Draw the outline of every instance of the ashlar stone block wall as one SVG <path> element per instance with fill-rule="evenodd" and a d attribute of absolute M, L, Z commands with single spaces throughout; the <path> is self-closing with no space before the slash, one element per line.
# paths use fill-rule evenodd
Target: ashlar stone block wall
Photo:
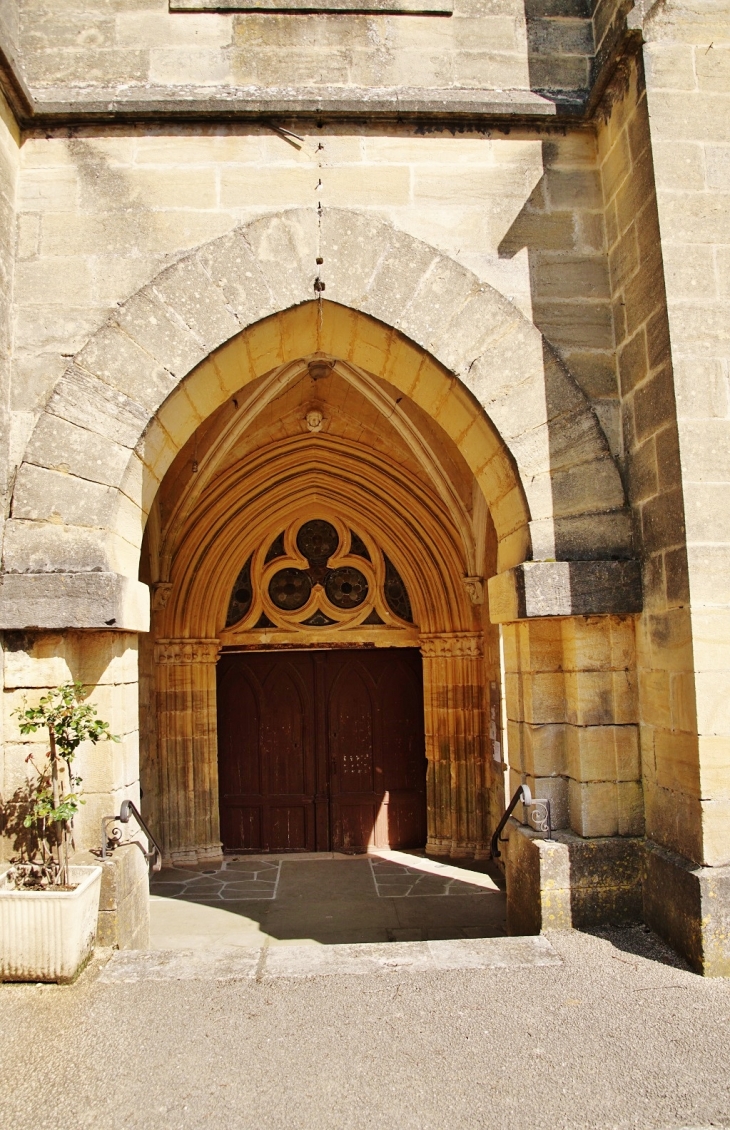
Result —
<path fill-rule="evenodd" d="M 94 631 L 54 633 L 5 633 L 3 659 L 3 685 L 2 718 L 4 740 L 0 792 L 3 804 L 3 820 L 13 822 L 17 804 L 21 804 L 25 782 L 34 775 L 26 760 L 30 754 L 42 766 L 48 740 L 45 729 L 29 735 L 21 735 L 15 711 L 27 705 L 36 705 L 46 690 L 70 681 L 80 681 L 89 691 L 88 700 L 97 707 L 98 714 L 122 740 L 97 744 L 83 743 L 74 764 L 83 779 L 84 803 L 74 821 L 74 846 L 78 852 L 100 847 L 102 817 L 118 812 L 122 800 L 129 798 L 139 805 L 138 687 L 137 682 L 137 635 L 110 631 Z M 15 836 L 9 836 L 7 826 L 0 838 L 0 860 L 14 855 Z"/>
<path fill-rule="evenodd" d="M 20 134 L 16 123 L 4 99 L 0 93 L 0 497 L 4 501 L 0 513 L 0 539 L 3 532 L 6 510 L 5 502 L 7 498 L 14 461 L 10 446 L 10 406 L 12 339 L 12 310 L 15 254 L 16 212 L 16 194 L 20 149 Z"/>
<path fill-rule="evenodd" d="M 690 601 L 691 663 L 693 674 L 685 677 L 678 706 L 697 738 L 674 756 L 693 801 L 697 840 L 683 849 L 695 860 L 716 866 L 730 862 L 730 520 L 728 502 L 730 487 L 730 304 L 730 5 L 724 0 L 711 4 L 672 1 L 649 15 L 643 25 L 647 66 L 647 110 L 656 167 L 657 211 L 665 264 L 666 292 L 676 403 L 679 456 L 686 528 L 687 592 Z"/>
<path fill-rule="evenodd" d="M 524 779 L 535 796 L 550 799 L 553 827 L 571 829 L 582 837 L 634 836 L 643 834 L 643 809 L 635 673 L 634 617 L 576 617 L 537 620 L 503 627 L 505 682 L 511 794 Z"/>
<path fill-rule="evenodd" d="M 297 86 L 324 89 L 377 88 L 539 90 L 578 104 L 585 100 L 619 6 L 615 0 L 595 4 L 578 0 L 557 6 L 542 0 L 456 0 L 443 4 L 441 14 L 425 14 L 412 2 L 409 17 L 378 13 L 369 18 L 344 12 L 291 15 L 279 12 L 216 12 L 212 0 L 201 0 L 187 11 L 173 10 L 188 6 L 163 0 L 69 0 L 50 17 L 45 0 L 7 1 L 8 19 L 27 83 L 41 100 L 58 100 L 70 86 L 88 101 L 102 88 L 124 87 L 123 98 L 171 98 L 185 89 L 187 98 L 205 99 L 238 86 L 260 91 Z"/>
<path fill-rule="evenodd" d="M 637 630 L 638 686 L 647 834 L 665 846 L 699 860 L 697 796 L 690 768 L 695 728 L 692 677 L 693 666 L 688 598 L 684 512 L 672 364 L 649 123 L 641 59 L 638 54 L 626 57 L 606 95 L 598 133 L 617 362 L 621 401 L 622 456 L 634 517 L 636 543 L 643 557 L 644 609 Z"/>
<path fill-rule="evenodd" d="M 291 207 L 344 206 L 382 217 L 455 258 L 518 305 L 556 345 L 599 414 L 615 452 L 619 444 L 618 407 L 602 215 L 594 139 L 588 130 L 540 132 L 514 130 L 507 137 L 473 133 L 462 136 L 440 128 L 421 137 L 415 126 L 306 128 L 290 123 L 302 140 L 294 145 L 262 126 L 169 129 L 83 128 L 74 137 L 30 135 L 23 144 L 19 179 L 15 311 L 13 448 L 22 452 L 36 414 L 69 360 L 114 308 L 183 252 L 259 216 Z"/>

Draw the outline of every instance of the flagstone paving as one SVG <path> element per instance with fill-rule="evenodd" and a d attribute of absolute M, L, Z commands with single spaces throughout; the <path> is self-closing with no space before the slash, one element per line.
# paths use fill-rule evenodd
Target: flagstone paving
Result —
<path fill-rule="evenodd" d="M 505 895 L 488 873 L 428 859 L 415 853 L 385 852 L 368 856 L 350 856 L 327 853 L 277 857 L 226 857 L 220 867 L 167 868 L 153 877 L 151 888 L 152 946 L 159 951 L 215 946 L 255 947 L 264 944 L 315 944 L 326 945 L 422 941 L 505 936 Z"/>

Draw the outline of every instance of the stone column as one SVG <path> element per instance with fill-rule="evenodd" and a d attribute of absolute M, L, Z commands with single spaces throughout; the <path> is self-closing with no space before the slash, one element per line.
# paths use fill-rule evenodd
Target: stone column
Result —
<path fill-rule="evenodd" d="M 485 753 L 487 731 L 484 704 L 484 678 L 481 637 L 476 634 L 446 633 L 422 637 L 421 648 L 423 659 L 426 753 L 428 762 L 427 779 L 428 834 L 426 852 L 432 855 L 472 856 L 485 853 L 487 832 L 485 825 L 488 807 L 489 762 Z"/>
<path fill-rule="evenodd" d="M 220 646 L 218 639 L 161 639 L 155 645 L 158 721 L 159 796 L 160 830 L 165 855 L 174 863 L 201 862 L 220 858 L 222 851 L 220 837 L 217 756 L 216 693 L 216 662 Z"/>

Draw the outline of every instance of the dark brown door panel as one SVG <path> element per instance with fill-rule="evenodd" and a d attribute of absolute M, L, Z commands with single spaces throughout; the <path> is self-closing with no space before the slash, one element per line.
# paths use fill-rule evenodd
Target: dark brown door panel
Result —
<path fill-rule="evenodd" d="M 218 721 L 221 834 L 226 850 L 286 852 L 326 850 L 362 851 L 374 847 L 419 847 L 425 842 L 425 770 L 421 657 L 415 649 L 349 650 L 224 654 L 218 665 Z"/>

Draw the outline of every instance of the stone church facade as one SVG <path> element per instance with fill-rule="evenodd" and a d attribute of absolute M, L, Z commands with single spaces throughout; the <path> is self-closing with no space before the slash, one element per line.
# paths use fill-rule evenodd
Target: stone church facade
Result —
<path fill-rule="evenodd" d="M 550 803 L 552 838 L 529 826 L 521 805 L 504 832 L 509 931 L 517 933 L 644 919 L 704 973 L 730 974 L 730 14 L 726 0 L 560 0 L 93 0 L 4 0 L 0 7 L 0 271 L 3 755 L 0 789 L 6 815 L 22 792 L 28 747 L 12 715 L 19 702 L 72 677 L 82 681 L 122 742 L 82 755 L 87 802 L 75 825 L 78 851 L 98 848 L 101 822 L 127 796 L 139 802 L 169 861 L 206 863 L 228 847 L 304 850 L 406 841 L 422 803 L 425 851 L 484 860 L 506 803 L 521 783 Z M 419 662 L 425 760 L 423 793 L 394 785 L 328 823 L 333 787 L 280 785 L 276 803 L 223 804 L 221 751 L 238 720 L 221 709 L 223 665 L 242 655 L 287 656 L 339 650 L 354 672 L 360 652 L 405 649 Z M 139 852 L 116 852 L 104 929 L 120 945 L 144 945 L 146 907 Z M 258 705 L 240 700 L 240 726 L 271 696 L 289 708 L 300 676 L 282 672 Z"/>

